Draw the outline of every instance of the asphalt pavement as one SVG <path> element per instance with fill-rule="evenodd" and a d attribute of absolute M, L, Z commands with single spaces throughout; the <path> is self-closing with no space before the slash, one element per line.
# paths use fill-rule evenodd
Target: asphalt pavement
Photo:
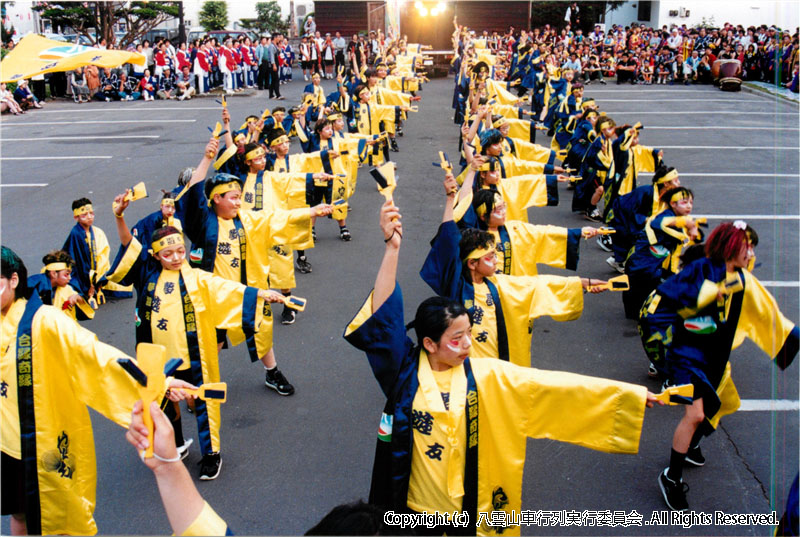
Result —
<path fill-rule="evenodd" d="M 342 339 L 342 331 L 370 291 L 384 247 L 376 216 L 383 199 L 363 167 L 348 222 L 354 240 L 341 243 L 335 221 L 317 222 L 318 245 L 307 253 L 314 272 L 298 276 L 296 294 L 309 300 L 294 326 L 275 326 L 277 363 L 298 392 L 285 398 L 263 387 L 263 366 L 251 363 L 243 346 L 221 352 L 221 377 L 229 384 L 228 401 L 222 406 L 222 473 L 216 481 L 197 483 L 202 494 L 237 534 L 302 534 L 337 504 L 367 498 L 377 429 L 384 399 L 365 358 Z M 139 181 L 146 181 L 151 197 L 133 204 L 125 213 L 131 224 L 159 207 L 159 189 L 172 189 L 182 168 L 198 164 L 212 125 L 220 119 L 220 106 L 211 98 L 182 102 L 54 103 L 21 117 L 4 117 L 0 126 L 1 242 L 20 254 L 32 274 L 40 269 L 42 254 L 60 247 L 73 224 L 70 201 L 85 196 L 94 201 L 96 224 L 107 232 L 113 256 L 118 246 L 111 208 L 112 197 Z M 758 95 L 722 92 L 712 87 L 591 85 L 586 90 L 618 124 L 642 122 L 641 144 L 663 148 L 666 162 L 679 170 L 683 184 L 695 192 L 695 214 L 707 215 L 712 226 L 722 220 L 745 219 L 760 235 L 755 274 L 773 294 L 785 316 L 799 322 L 800 175 L 797 106 Z M 638 455 L 610 455 L 544 439 L 528 441 L 522 508 L 536 512 L 538 524 L 522 526 L 524 535 L 772 535 L 771 526 L 654 524 L 665 507 L 655 479 L 668 462 L 671 437 L 683 409 L 672 407 L 647 410 Z M 748 341 L 732 353 L 733 378 L 748 409 L 723 419 L 720 429 L 702 443 L 707 465 L 684 472 L 691 509 L 699 513 L 782 513 L 789 487 L 798 469 L 798 363 L 782 373 L 757 347 Z M 421 300 L 433 294 L 417 275 L 441 218 L 444 200 L 441 169 L 431 166 L 441 149 L 455 159 L 458 128 L 452 121 L 452 79 L 435 79 L 424 87 L 418 113 L 412 114 L 399 141 L 396 202 L 402 212 L 405 232 L 398 278 L 403 288 L 407 319 Z M 587 296 L 582 319 L 564 324 L 543 318 L 533 326 L 532 366 L 606 377 L 659 388 L 647 375 L 647 363 L 634 323 L 624 319 L 620 295 L 608 293 Z M 152 476 L 125 441 L 122 429 L 94 413 L 98 484 L 96 517 L 101 534 L 166 534 L 170 531 Z M 133 299 L 105 304 L 87 327 L 128 354 L 134 351 Z M 301 101 L 303 80 L 281 87 L 287 101 L 268 100 L 265 92 L 228 100 L 235 127 L 249 114 Z M 561 205 L 530 210 L 531 221 L 578 228 L 588 223 L 570 212 L 571 193 L 561 184 Z M 582 243 L 579 275 L 603 278 L 613 276 L 604 260 L 608 255 L 592 241 Z M 196 444 L 186 462 L 194 477 L 200 457 Z M 196 435 L 192 417 L 183 415 L 186 438 Z M 8 532 L 7 516 L 0 530 Z"/>

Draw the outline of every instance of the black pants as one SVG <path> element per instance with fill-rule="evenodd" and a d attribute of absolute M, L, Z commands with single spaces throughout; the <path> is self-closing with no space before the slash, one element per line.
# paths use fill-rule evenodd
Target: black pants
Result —
<path fill-rule="evenodd" d="M 271 66 L 269 70 L 269 98 L 277 97 L 281 96 L 280 92 L 279 81 L 279 72 L 276 66 Z"/>
<path fill-rule="evenodd" d="M 257 85 L 260 90 L 268 88 L 270 79 L 269 71 L 271 70 L 270 63 L 263 61 L 259 64 Z"/>

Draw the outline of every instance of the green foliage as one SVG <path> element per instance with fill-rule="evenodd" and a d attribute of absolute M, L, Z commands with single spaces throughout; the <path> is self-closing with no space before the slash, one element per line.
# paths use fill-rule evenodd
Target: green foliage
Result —
<path fill-rule="evenodd" d="M 222 30 L 226 29 L 228 22 L 227 5 L 224 1 L 210 0 L 204 3 L 199 14 L 199 21 L 201 26 L 207 31 L 218 30 Z"/>
<path fill-rule="evenodd" d="M 128 32 L 116 45 L 125 47 L 161 23 L 178 16 L 180 8 L 173 2 L 139 1 L 128 2 L 120 1 L 99 2 L 96 9 L 94 3 L 64 2 L 43 2 L 31 8 L 40 13 L 41 18 L 50 20 L 54 30 L 70 29 L 89 38 L 92 42 L 105 37 L 109 43 L 114 43 L 113 24 L 118 21 L 125 21 Z M 95 31 L 90 33 L 90 28 Z"/>
<path fill-rule="evenodd" d="M 699 27 L 708 28 L 715 28 L 717 27 L 715 23 L 715 17 L 713 16 L 708 17 L 710 18 L 702 17 L 701 24 L 700 22 Z"/>
<path fill-rule="evenodd" d="M 247 29 L 255 30 L 259 34 L 264 35 L 268 33 L 273 34 L 280 33 L 286 35 L 288 28 L 288 20 L 283 20 L 281 16 L 281 11 L 277 1 L 273 0 L 266 2 L 259 2 L 255 5 L 257 14 L 257 18 L 253 19 L 241 19 L 241 25 Z"/>

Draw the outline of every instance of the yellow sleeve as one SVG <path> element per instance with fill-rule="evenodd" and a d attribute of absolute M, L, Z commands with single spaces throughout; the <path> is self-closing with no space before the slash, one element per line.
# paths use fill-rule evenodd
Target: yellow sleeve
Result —
<path fill-rule="evenodd" d="M 315 173 L 324 171 L 324 169 L 319 151 L 316 152 L 290 155 L 290 169 L 292 172 Z"/>
<path fill-rule="evenodd" d="M 506 178 L 512 178 L 521 175 L 541 175 L 544 171 L 545 163 L 520 159 L 518 158 L 507 156 L 502 157 L 506 173 Z"/>
<path fill-rule="evenodd" d="M 240 212 L 239 215 L 244 224 L 245 219 L 250 220 L 244 229 L 252 229 L 252 236 L 248 236 L 248 240 L 257 240 L 264 241 L 268 247 L 275 245 L 281 245 L 292 246 L 296 244 L 303 244 L 311 239 L 311 217 L 309 208 L 299 208 L 290 210 L 276 209 L 269 213 L 262 211 L 258 212 L 248 211 Z"/>
<path fill-rule="evenodd" d="M 514 308 L 518 314 L 526 315 L 530 319 L 549 316 L 558 321 L 566 321 L 578 319 L 581 315 L 583 310 L 583 289 L 579 277 L 565 277 L 549 275 L 538 275 L 534 276 L 496 276 L 498 285 L 502 287 L 502 296 L 505 307 L 506 300 L 523 309 Z"/>
<path fill-rule="evenodd" d="M 410 106 L 410 102 L 411 95 L 390 89 L 386 88 L 380 88 L 380 94 L 383 105 L 398 106 Z"/>
<path fill-rule="evenodd" d="M 523 267 L 535 269 L 535 265 L 540 263 L 556 268 L 566 268 L 568 239 L 568 229 L 559 226 L 526 224 L 521 222 L 507 226 L 517 237 L 515 251 L 511 251 L 513 256 L 521 261 Z"/>
<path fill-rule="evenodd" d="M 306 174 L 301 172 L 293 173 L 287 173 L 269 172 L 269 179 L 271 182 L 275 196 L 280 203 L 280 207 L 284 209 L 292 209 L 296 208 L 307 207 L 306 200 L 306 183 L 305 185 Z"/>
<path fill-rule="evenodd" d="M 686 217 L 666 217 L 661 220 L 660 227 L 661 231 L 679 240 L 685 240 L 688 236 L 683 232 L 674 228 L 686 229 Z"/>
<path fill-rule="evenodd" d="M 38 344 L 46 346 L 42 351 L 56 355 L 69 362 L 64 369 L 70 376 L 74 395 L 82 402 L 109 419 L 124 427 L 129 427 L 133 403 L 140 398 L 136 382 L 117 362 L 117 358 L 131 358 L 120 350 L 99 341 L 94 333 L 84 328 L 49 306 L 43 306 L 34 319 L 39 334 L 45 336 Z"/>
<path fill-rule="evenodd" d="M 744 270 L 745 284 L 742 308 L 734 340 L 734 348 L 740 345 L 746 337 L 751 340 L 764 352 L 771 358 L 775 358 L 783 346 L 789 335 L 796 325 L 785 317 L 779 309 L 775 299 L 749 271 Z"/>
<path fill-rule="evenodd" d="M 108 271 L 110 267 L 110 247 L 106 236 L 102 229 L 98 228 L 97 226 L 93 226 L 94 230 L 96 247 L 97 249 L 97 257 L 96 274 L 101 275 Z"/>
<path fill-rule="evenodd" d="M 514 139 L 517 157 L 523 160 L 534 161 L 546 163 L 549 161 L 551 152 L 552 151 L 549 147 L 545 147 L 538 144 L 532 143 L 524 140 Z"/>
<path fill-rule="evenodd" d="M 563 372 L 532 369 L 521 369 L 528 378 L 525 393 L 528 404 L 524 425 L 528 436 L 563 441 L 600 451 L 615 453 L 637 453 L 646 404 L 647 389 L 643 386 Z"/>
<path fill-rule="evenodd" d="M 508 136 L 515 140 L 515 142 L 520 140 L 525 141 L 531 139 L 531 124 L 529 120 L 521 119 L 508 119 L 509 127 L 509 132 Z"/>
<path fill-rule="evenodd" d="M 378 121 L 382 121 L 394 123 L 395 119 L 395 107 L 388 105 L 372 105 L 373 118 L 377 118 Z"/>
<path fill-rule="evenodd" d="M 632 148 L 634 155 L 637 173 L 642 172 L 655 172 L 656 162 L 653 153 L 653 148 L 640 145 L 637 145 Z"/>
<path fill-rule="evenodd" d="M 503 198 L 506 202 L 507 206 L 507 220 L 516 220 L 527 222 L 527 208 L 532 207 L 541 207 L 547 205 L 547 184 L 545 175 L 526 175 L 507 178 L 500 179 L 500 186 Z"/>
<path fill-rule="evenodd" d="M 184 531 L 181 535 L 186 536 L 223 536 L 228 535 L 228 527 L 226 523 L 211 507 L 206 501 L 203 508 L 196 518 Z"/>
<path fill-rule="evenodd" d="M 240 283 L 223 278 L 204 271 L 195 270 L 199 286 L 203 290 L 205 304 L 214 304 L 203 313 L 212 316 L 214 326 L 221 329 L 242 329 L 244 291 L 248 288 Z M 264 299 L 258 298 L 256 305 L 256 317 L 255 326 L 259 327 Z"/>

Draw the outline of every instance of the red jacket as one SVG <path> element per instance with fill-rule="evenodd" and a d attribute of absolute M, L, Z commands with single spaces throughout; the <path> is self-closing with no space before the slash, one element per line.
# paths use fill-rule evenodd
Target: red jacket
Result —
<path fill-rule="evenodd" d="M 162 67 L 167 65 L 167 60 L 165 51 L 159 50 L 155 53 L 154 58 L 155 64 L 158 66 L 162 66 Z"/>
<path fill-rule="evenodd" d="M 208 72 L 210 71 L 210 67 L 207 54 L 204 50 L 198 50 L 196 58 L 198 63 L 202 70 Z"/>
<path fill-rule="evenodd" d="M 179 50 L 176 52 L 176 56 L 178 65 L 177 64 L 178 71 L 181 71 L 185 66 L 190 68 L 192 67 L 189 61 L 189 55 L 185 51 Z"/>
<path fill-rule="evenodd" d="M 231 71 L 235 71 L 237 64 L 236 59 L 234 55 L 234 51 L 233 50 L 223 46 L 221 49 L 221 54 L 224 55 L 227 69 Z"/>

